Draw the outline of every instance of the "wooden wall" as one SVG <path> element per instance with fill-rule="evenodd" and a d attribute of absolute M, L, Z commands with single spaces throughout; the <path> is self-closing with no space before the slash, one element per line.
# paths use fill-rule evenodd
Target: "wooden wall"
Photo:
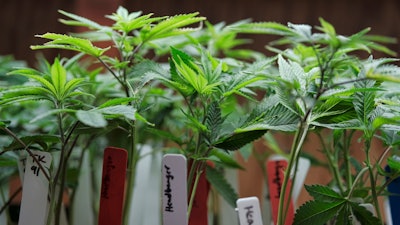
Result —
<path fill-rule="evenodd" d="M 400 0 L 383 0 L 379 1 L 365 0 L 337 0 L 333 1 L 317 0 L 199 0 L 124 0 L 10 0 L 2 0 L 0 6 L 0 55 L 13 54 L 16 58 L 33 62 L 36 52 L 29 49 L 32 44 L 43 43 L 40 39 L 34 37 L 34 35 L 50 31 L 55 32 L 62 32 L 71 31 L 70 27 L 64 26 L 56 21 L 61 15 L 57 13 L 57 9 L 74 12 L 105 23 L 104 15 L 112 13 L 120 3 L 132 11 L 142 11 L 146 13 L 152 12 L 159 16 L 198 11 L 202 15 L 207 17 L 210 22 L 215 23 L 223 21 L 230 23 L 242 19 L 251 18 L 255 21 L 274 21 L 284 23 L 291 22 L 318 25 L 318 18 L 322 17 L 333 24 L 337 29 L 338 33 L 349 34 L 356 32 L 366 27 L 372 27 L 371 33 L 385 35 L 400 38 Z M 258 36 L 253 48 L 262 48 L 266 42 L 265 37 Z M 59 51 L 44 51 L 45 55 L 51 58 L 57 55 Z M 400 53 L 400 45 L 389 46 Z"/>

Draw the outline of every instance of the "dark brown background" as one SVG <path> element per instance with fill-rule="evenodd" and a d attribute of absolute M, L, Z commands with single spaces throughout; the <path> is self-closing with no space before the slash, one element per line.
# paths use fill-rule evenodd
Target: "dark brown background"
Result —
<path fill-rule="evenodd" d="M 56 20 L 62 16 L 56 10 L 61 9 L 79 14 L 104 23 L 109 22 L 104 18 L 104 14 L 112 14 L 121 3 L 131 11 L 142 11 L 146 13 L 152 12 L 159 16 L 199 11 L 202 16 L 207 17 L 210 22 L 215 23 L 223 21 L 230 23 L 242 19 L 250 18 L 256 21 L 274 21 L 284 23 L 290 22 L 295 23 L 305 23 L 318 26 L 318 18 L 322 17 L 333 24 L 340 34 L 351 34 L 367 27 L 372 27 L 371 33 L 391 36 L 396 38 L 400 37 L 400 0 L 383 0 L 379 1 L 365 0 L 335 0 L 331 1 L 321 0 L 188 0 L 94 0 L 1 0 L 0 15 L 0 55 L 12 54 L 18 59 L 26 60 L 32 63 L 37 52 L 29 50 L 29 45 L 43 43 L 43 40 L 34 37 L 35 34 L 41 34 L 47 32 L 66 32 L 72 29 L 61 24 Z M 255 41 L 254 48 L 262 48 L 266 43 L 265 37 L 257 36 Z M 46 49 L 45 55 L 51 58 L 59 54 L 57 50 L 51 51 Z M 400 52 L 399 45 L 389 46 L 397 52 Z M 64 56 L 72 53 L 63 53 Z"/>

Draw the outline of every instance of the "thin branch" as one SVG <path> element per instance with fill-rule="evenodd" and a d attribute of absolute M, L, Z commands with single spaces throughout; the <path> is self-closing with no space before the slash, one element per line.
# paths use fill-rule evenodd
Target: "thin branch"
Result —
<path fill-rule="evenodd" d="M 16 190 L 15 190 L 13 194 L 12 194 L 7 202 L 5 202 L 5 204 L 1 207 L 0 211 L 0 215 L 6 210 L 8 206 L 10 206 L 14 198 L 17 197 L 18 194 L 22 192 L 22 186 L 21 186 Z"/>
<path fill-rule="evenodd" d="M 50 176 L 42 165 L 38 158 L 37 157 L 29 148 L 19 137 L 6 127 L 0 128 L 3 130 L 8 134 L 20 144 L 21 144 L 28 153 L 32 158 L 36 164 L 37 164 L 39 168 L 43 173 L 46 178 L 46 179 L 50 181 Z"/>

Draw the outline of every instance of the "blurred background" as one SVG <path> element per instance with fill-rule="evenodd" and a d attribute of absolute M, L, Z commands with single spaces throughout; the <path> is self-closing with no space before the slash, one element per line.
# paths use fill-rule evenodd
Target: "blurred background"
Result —
<path fill-rule="evenodd" d="M 44 41 L 34 37 L 35 34 L 42 34 L 46 32 L 56 32 L 61 33 L 72 31 L 70 27 L 66 27 L 57 21 L 61 15 L 56 11 L 60 9 L 78 14 L 105 24 L 110 22 L 103 16 L 110 14 L 116 10 L 119 5 L 126 7 L 129 11 L 143 11 L 143 13 L 153 13 L 157 16 L 172 15 L 181 13 L 198 12 L 212 23 L 217 23 L 223 21 L 230 23 L 240 20 L 249 18 L 255 21 L 272 21 L 284 23 L 290 22 L 295 23 L 304 23 L 312 25 L 318 25 L 318 18 L 321 17 L 334 25 L 340 34 L 352 34 L 368 27 L 372 28 L 371 33 L 400 38 L 400 1 L 396 0 L 336 0 L 332 1 L 320 0 L 197 0 L 163 0 L 159 1 L 151 0 L 37 0 L 1 0 L 0 17 L 0 55 L 13 54 L 16 59 L 27 60 L 31 65 L 35 60 L 36 52 L 29 49 L 30 45 L 42 43 Z M 264 37 L 256 36 L 252 48 L 262 48 L 267 42 Z M 44 51 L 45 56 L 51 58 L 60 54 L 60 51 Z M 400 45 L 388 46 L 396 52 L 400 52 Z M 65 57 L 72 52 L 61 54 Z"/>

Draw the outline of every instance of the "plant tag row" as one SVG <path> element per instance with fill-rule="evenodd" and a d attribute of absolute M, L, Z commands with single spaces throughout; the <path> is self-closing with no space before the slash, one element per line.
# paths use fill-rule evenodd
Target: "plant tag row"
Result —
<path fill-rule="evenodd" d="M 42 225 L 46 223 L 47 214 L 48 198 L 48 194 L 49 182 L 37 163 L 34 160 L 32 156 L 28 156 L 22 159 L 19 164 L 20 175 L 22 179 L 23 186 L 20 212 L 19 219 L 19 225 Z M 47 152 L 37 151 L 32 151 L 33 155 L 45 170 L 48 175 L 52 159 L 51 154 Z"/>
<path fill-rule="evenodd" d="M 127 151 L 124 149 L 111 147 L 105 148 L 103 159 L 102 180 L 99 212 L 98 225 L 108 225 L 113 224 L 118 225 L 122 224 L 122 217 L 124 196 L 125 184 L 126 171 L 127 165 Z"/>
<path fill-rule="evenodd" d="M 163 225 L 187 225 L 188 222 L 187 217 L 187 164 L 186 159 L 183 155 L 175 154 L 165 154 L 162 160 L 162 191 L 163 195 L 162 200 Z"/>
<path fill-rule="evenodd" d="M 236 201 L 238 213 L 240 225 L 263 225 L 259 201 L 257 197 L 248 197 L 246 198 L 241 198 Z"/>
<path fill-rule="evenodd" d="M 282 157 L 274 156 L 267 161 L 267 165 L 268 183 L 269 193 L 271 204 L 272 212 L 272 216 L 274 224 L 277 224 L 277 219 L 279 207 L 279 200 L 281 195 L 281 191 L 284 179 L 284 173 L 287 168 L 288 164 L 287 160 Z M 285 219 L 285 225 L 292 225 L 294 218 L 294 208 L 292 198 L 289 202 L 286 198 L 285 203 L 289 203 L 289 205 L 285 205 L 283 209 L 288 208 L 287 213 Z M 292 180 L 290 179 L 287 185 L 286 190 L 285 196 L 289 196 L 288 195 L 291 189 L 292 184 Z"/>

